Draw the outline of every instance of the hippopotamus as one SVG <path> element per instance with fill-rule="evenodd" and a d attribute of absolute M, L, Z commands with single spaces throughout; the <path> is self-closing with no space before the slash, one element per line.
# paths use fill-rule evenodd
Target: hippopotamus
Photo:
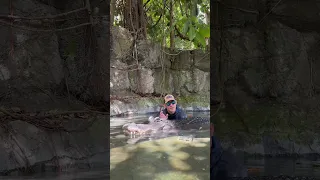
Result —
<path fill-rule="evenodd" d="M 131 135 L 132 140 L 131 138 L 128 143 L 132 144 L 144 138 L 154 139 L 166 137 L 169 135 L 178 135 L 180 129 L 181 130 L 192 130 L 196 129 L 197 130 L 207 128 L 209 129 L 210 120 L 207 118 L 198 117 L 192 118 L 185 120 L 167 120 L 156 117 L 151 116 L 148 118 L 148 122 L 147 124 L 143 124 L 129 123 L 122 126 L 123 130 L 125 134 L 130 135 Z"/>
<path fill-rule="evenodd" d="M 204 128 L 206 124 L 209 127 L 210 120 L 208 119 L 199 117 L 193 118 L 186 120 L 177 121 L 173 120 L 165 120 L 158 117 L 156 117 L 150 116 L 148 120 L 148 124 L 142 124 L 130 123 L 123 125 L 123 129 L 126 134 L 133 134 L 137 135 L 150 134 L 161 131 L 164 132 L 176 132 L 176 130 L 191 129 L 199 129 Z"/>

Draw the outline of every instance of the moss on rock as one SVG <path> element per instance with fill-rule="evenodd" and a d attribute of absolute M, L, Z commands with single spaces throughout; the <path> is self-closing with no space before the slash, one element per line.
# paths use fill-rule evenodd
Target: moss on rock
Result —
<path fill-rule="evenodd" d="M 149 97 L 147 98 L 140 98 L 137 103 L 137 105 L 141 108 L 148 107 L 157 106 L 161 104 L 162 102 L 163 104 L 162 99 L 163 98 L 153 97 Z"/>
<path fill-rule="evenodd" d="M 194 96 L 190 96 L 180 97 L 177 98 L 178 104 L 179 104 L 184 107 L 194 106 L 199 107 L 206 107 L 210 106 L 210 97 L 195 95 Z"/>
<path fill-rule="evenodd" d="M 176 98 L 179 105 L 183 107 L 188 107 L 192 106 L 201 107 L 206 107 L 210 106 L 210 103 L 209 98 L 204 97 L 200 96 L 188 96 L 184 97 L 178 97 Z M 141 98 L 137 101 L 137 105 L 141 108 L 156 106 L 162 105 L 164 102 L 163 103 L 163 98 L 157 97 L 149 97 L 147 98 Z"/>

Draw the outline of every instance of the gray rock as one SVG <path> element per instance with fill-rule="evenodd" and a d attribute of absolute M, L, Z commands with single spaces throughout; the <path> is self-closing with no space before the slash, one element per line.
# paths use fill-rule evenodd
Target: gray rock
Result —
<path fill-rule="evenodd" d="M 0 127 L 1 140 L 0 147 L 1 151 L 0 156 L 1 161 L 0 172 L 8 171 L 12 173 L 18 170 L 18 168 L 28 167 L 32 167 L 38 164 L 43 164 L 43 166 L 59 168 L 57 167 L 64 169 L 70 166 L 79 165 L 84 163 L 87 168 L 92 165 L 102 166 L 100 165 L 108 166 L 105 162 L 105 160 L 98 159 L 94 156 L 98 156 L 101 158 L 103 155 L 108 158 L 108 140 L 106 135 L 105 137 L 106 118 L 100 117 L 88 130 L 81 132 L 52 132 L 41 129 L 33 125 L 23 121 L 13 121 L 9 123 L 7 131 Z M 76 124 L 79 124 L 78 119 Z"/>
<path fill-rule="evenodd" d="M 153 93 L 154 91 L 154 82 L 153 71 L 150 69 L 144 68 L 140 68 L 142 69 L 131 71 L 129 72 L 130 88 L 133 91 L 139 94 L 146 94 Z"/>
<path fill-rule="evenodd" d="M 130 33 L 129 31 L 124 28 L 120 27 L 112 26 L 111 29 L 111 40 L 112 44 L 111 49 L 111 57 L 112 57 L 110 62 L 112 62 L 115 60 L 120 59 L 124 59 L 131 54 L 131 50 L 133 43 L 133 38 Z M 106 47 L 106 43 L 105 46 L 103 47 Z"/>
<path fill-rule="evenodd" d="M 129 78 L 128 76 L 128 72 L 123 70 L 121 70 L 127 68 L 127 64 L 120 61 L 121 60 L 117 60 L 110 63 L 111 68 L 110 71 L 110 87 L 111 93 L 117 92 L 118 91 L 129 90 L 130 86 Z"/>

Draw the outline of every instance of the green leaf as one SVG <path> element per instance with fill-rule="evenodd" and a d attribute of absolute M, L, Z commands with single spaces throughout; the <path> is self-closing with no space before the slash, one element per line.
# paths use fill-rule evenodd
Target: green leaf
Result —
<path fill-rule="evenodd" d="M 190 26 L 189 30 L 188 34 L 189 32 L 188 36 L 190 41 L 192 41 L 196 36 L 196 31 L 194 27 L 192 26 Z"/>
<path fill-rule="evenodd" d="M 183 31 L 182 32 L 183 34 L 187 34 L 189 27 L 190 22 L 188 21 L 186 21 L 183 27 Z"/>
<path fill-rule="evenodd" d="M 188 18 L 183 16 L 179 18 L 179 22 L 184 23 L 188 21 Z"/>
<path fill-rule="evenodd" d="M 192 22 L 196 23 L 197 21 L 197 17 L 196 16 L 192 16 L 191 18 Z"/>
<path fill-rule="evenodd" d="M 204 28 L 200 28 L 199 31 L 200 35 L 204 37 L 205 38 L 209 38 L 210 36 L 210 27 L 202 27 Z"/>
<path fill-rule="evenodd" d="M 196 33 L 196 41 L 198 41 L 204 48 L 206 46 L 206 42 L 204 37 L 199 33 Z"/>

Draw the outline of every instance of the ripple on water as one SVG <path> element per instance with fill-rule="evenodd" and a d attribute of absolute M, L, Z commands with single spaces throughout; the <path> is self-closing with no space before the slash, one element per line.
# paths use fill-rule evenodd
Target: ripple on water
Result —
<path fill-rule="evenodd" d="M 205 180 L 210 178 L 210 171 L 209 145 L 210 147 L 209 131 L 184 131 L 180 133 L 181 137 L 177 136 L 172 136 L 151 141 L 147 140 L 136 144 L 127 144 L 128 137 L 123 138 L 122 125 L 128 122 L 142 123 L 147 121 L 149 115 L 144 115 L 146 116 L 133 117 L 129 120 L 124 118 L 113 118 L 112 121 L 116 121 L 119 119 L 122 123 L 112 123 L 120 125 L 118 127 L 114 126 L 111 131 L 110 149 L 110 177 L 115 180 L 132 179 L 152 179 L 161 180 L 176 179 Z M 187 137 L 196 134 L 196 137 L 189 141 L 182 137 Z M 205 116 L 202 112 L 201 116 Z"/>

